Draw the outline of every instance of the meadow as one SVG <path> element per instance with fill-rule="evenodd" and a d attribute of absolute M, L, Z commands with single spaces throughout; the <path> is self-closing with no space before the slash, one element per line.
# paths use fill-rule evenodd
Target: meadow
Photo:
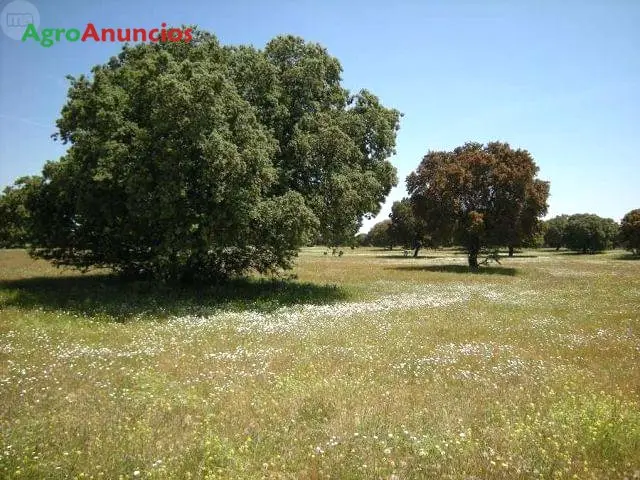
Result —
<path fill-rule="evenodd" d="M 141 281 L 123 282 L 101 270 L 82 275 L 30 259 L 23 250 L 0 251 L 0 478 L 66 478 L 321 479 L 640 478 L 640 264 L 618 250 L 592 256 L 545 250 L 524 251 L 475 273 L 467 272 L 465 255 L 454 250 L 423 251 L 420 259 L 405 258 L 401 252 L 359 248 L 340 257 L 324 254 L 322 247 L 302 250 L 292 279 L 241 279 L 222 286 L 172 287 Z"/>

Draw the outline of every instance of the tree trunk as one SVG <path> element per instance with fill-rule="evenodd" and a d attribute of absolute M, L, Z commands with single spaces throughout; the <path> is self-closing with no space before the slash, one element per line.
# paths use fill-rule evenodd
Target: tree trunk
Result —
<path fill-rule="evenodd" d="M 413 257 L 416 258 L 418 257 L 419 250 L 420 250 L 422 246 L 422 243 L 417 237 L 414 241 L 413 245 L 414 251 Z"/>
<path fill-rule="evenodd" d="M 468 257 L 469 266 L 471 270 L 477 270 L 479 266 L 478 261 L 478 255 L 480 250 L 479 245 L 475 244 L 474 244 L 469 247 L 468 252 L 469 256 Z"/>
<path fill-rule="evenodd" d="M 513 257 L 514 253 L 514 246 L 510 245 L 508 247 L 508 255 L 509 257 Z"/>

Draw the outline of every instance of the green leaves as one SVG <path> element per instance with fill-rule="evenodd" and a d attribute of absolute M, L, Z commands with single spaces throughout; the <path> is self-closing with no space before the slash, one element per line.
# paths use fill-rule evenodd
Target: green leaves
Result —
<path fill-rule="evenodd" d="M 397 110 L 384 108 L 375 95 L 364 90 L 352 97 L 340 84 L 342 69 L 339 62 L 319 45 L 304 42 L 300 37 L 282 36 L 271 40 L 263 52 L 247 47 L 229 48 L 229 64 L 238 89 L 254 106 L 262 123 L 267 126 L 277 140 L 279 148 L 274 158 L 278 179 L 273 188 L 273 193 L 281 195 L 290 190 L 300 192 L 319 221 L 319 235 L 331 245 L 349 241 L 358 229 L 363 216 L 377 214 L 383 201 L 397 183 L 396 170 L 386 158 L 394 154 L 395 140 L 400 114 Z"/>
<path fill-rule="evenodd" d="M 386 219 L 373 225 L 366 237 L 365 244 L 371 245 L 377 247 L 392 248 L 394 244 L 394 239 L 391 233 L 391 229 L 392 223 L 390 219 Z"/>
<path fill-rule="evenodd" d="M 72 78 L 68 99 L 58 123 L 58 139 L 72 144 L 62 160 L 45 168 L 44 180 L 28 201 L 35 224 L 33 254 L 75 267 L 106 266 L 128 273 L 147 273 L 159 278 L 188 280 L 225 278 L 252 270 L 263 272 L 289 267 L 298 248 L 318 233 L 334 244 L 353 236 L 364 214 L 376 214 L 396 180 L 394 167 L 386 160 L 394 151 L 399 112 L 384 108 L 373 94 L 364 91 L 352 98 L 340 84 L 341 65 L 320 46 L 292 36 L 276 37 L 263 51 L 250 47 L 221 47 L 213 36 L 195 30 L 192 44 L 161 44 L 129 46 L 106 64 L 93 68 L 91 77 Z"/>
<path fill-rule="evenodd" d="M 23 177 L 16 180 L 13 186 L 6 187 L 0 195 L 0 248 L 8 248 L 23 247 L 31 242 L 32 220 L 27 207 L 27 199 L 29 195 L 41 182 L 41 178 L 37 176 Z"/>
<path fill-rule="evenodd" d="M 636 255 L 640 255 L 640 209 L 634 209 L 626 214 L 623 218 L 620 227 L 620 239 L 625 248 L 631 251 Z"/>
<path fill-rule="evenodd" d="M 618 235 L 619 227 L 616 222 L 611 219 L 600 217 L 594 214 L 576 214 L 569 217 L 564 229 L 563 240 L 567 248 L 584 253 L 592 253 L 602 251 L 608 248 L 612 248 L 615 241 Z"/>
<path fill-rule="evenodd" d="M 391 222 L 390 233 L 394 241 L 394 243 L 408 248 L 413 247 L 416 241 L 420 238 L 418 223 L 413 213 L 413 209 L 408 198 L 404 198 L 400 201 L 393 202 L 390 215 Z"/>
<path fill-rule="evenodd" d="M 567 215 L 559 215 L 544 222 L 546 226 L 546 231 L 544 235 L 544 240 L 546 245 L 557 249 L 561 248 L 564 244 L 564 235 L 566 226 L 569 216 Z"/>

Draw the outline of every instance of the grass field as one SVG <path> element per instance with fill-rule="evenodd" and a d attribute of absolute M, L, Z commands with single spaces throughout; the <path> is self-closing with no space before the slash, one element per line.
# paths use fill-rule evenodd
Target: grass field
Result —
<path fill-rule="evenodd" d="M 619 252 L 586 256 L 544 250 L 527 251 L 475 274 L 466 272 L 464 256 L 452 251 L 424 251 L 421 259 L 404 258 L 401 253 L 357 248 L 338 259 L 315 247 L 301 252 L 294 281 L 242 280 L 223 287 L 180 289 L 139 282 L 123 283 L 100 271 L 84 275 L 55 269 L 16 250 L 0 251 L 0 478 L 380 478 L 384 479 L 427 478 L 640 478 L 640 264 Z"/>

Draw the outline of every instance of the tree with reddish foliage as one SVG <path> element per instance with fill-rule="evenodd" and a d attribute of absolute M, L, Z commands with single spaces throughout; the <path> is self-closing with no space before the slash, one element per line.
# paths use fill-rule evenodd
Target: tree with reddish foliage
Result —
<path fill-rule="evenodd" d="M 423 159 L 418 168 L 407 177 L 407 186 L 415 215 L 424 223 L 429 236 L 443 242 L 455 241 L 467 249 L 470 269 L 478 269 L 478 256 L 482 248 L 500 246 L 519 246 L 535 234 L 541 217 L 546 213 L 549 183 L 536 178 L 538 169 L 530 153 L 522 149 L 513 150 L 507 143 L 493 142 L 486 145 L 478 143 L 468 143 L 451 151 L 431 151 Z"/>

